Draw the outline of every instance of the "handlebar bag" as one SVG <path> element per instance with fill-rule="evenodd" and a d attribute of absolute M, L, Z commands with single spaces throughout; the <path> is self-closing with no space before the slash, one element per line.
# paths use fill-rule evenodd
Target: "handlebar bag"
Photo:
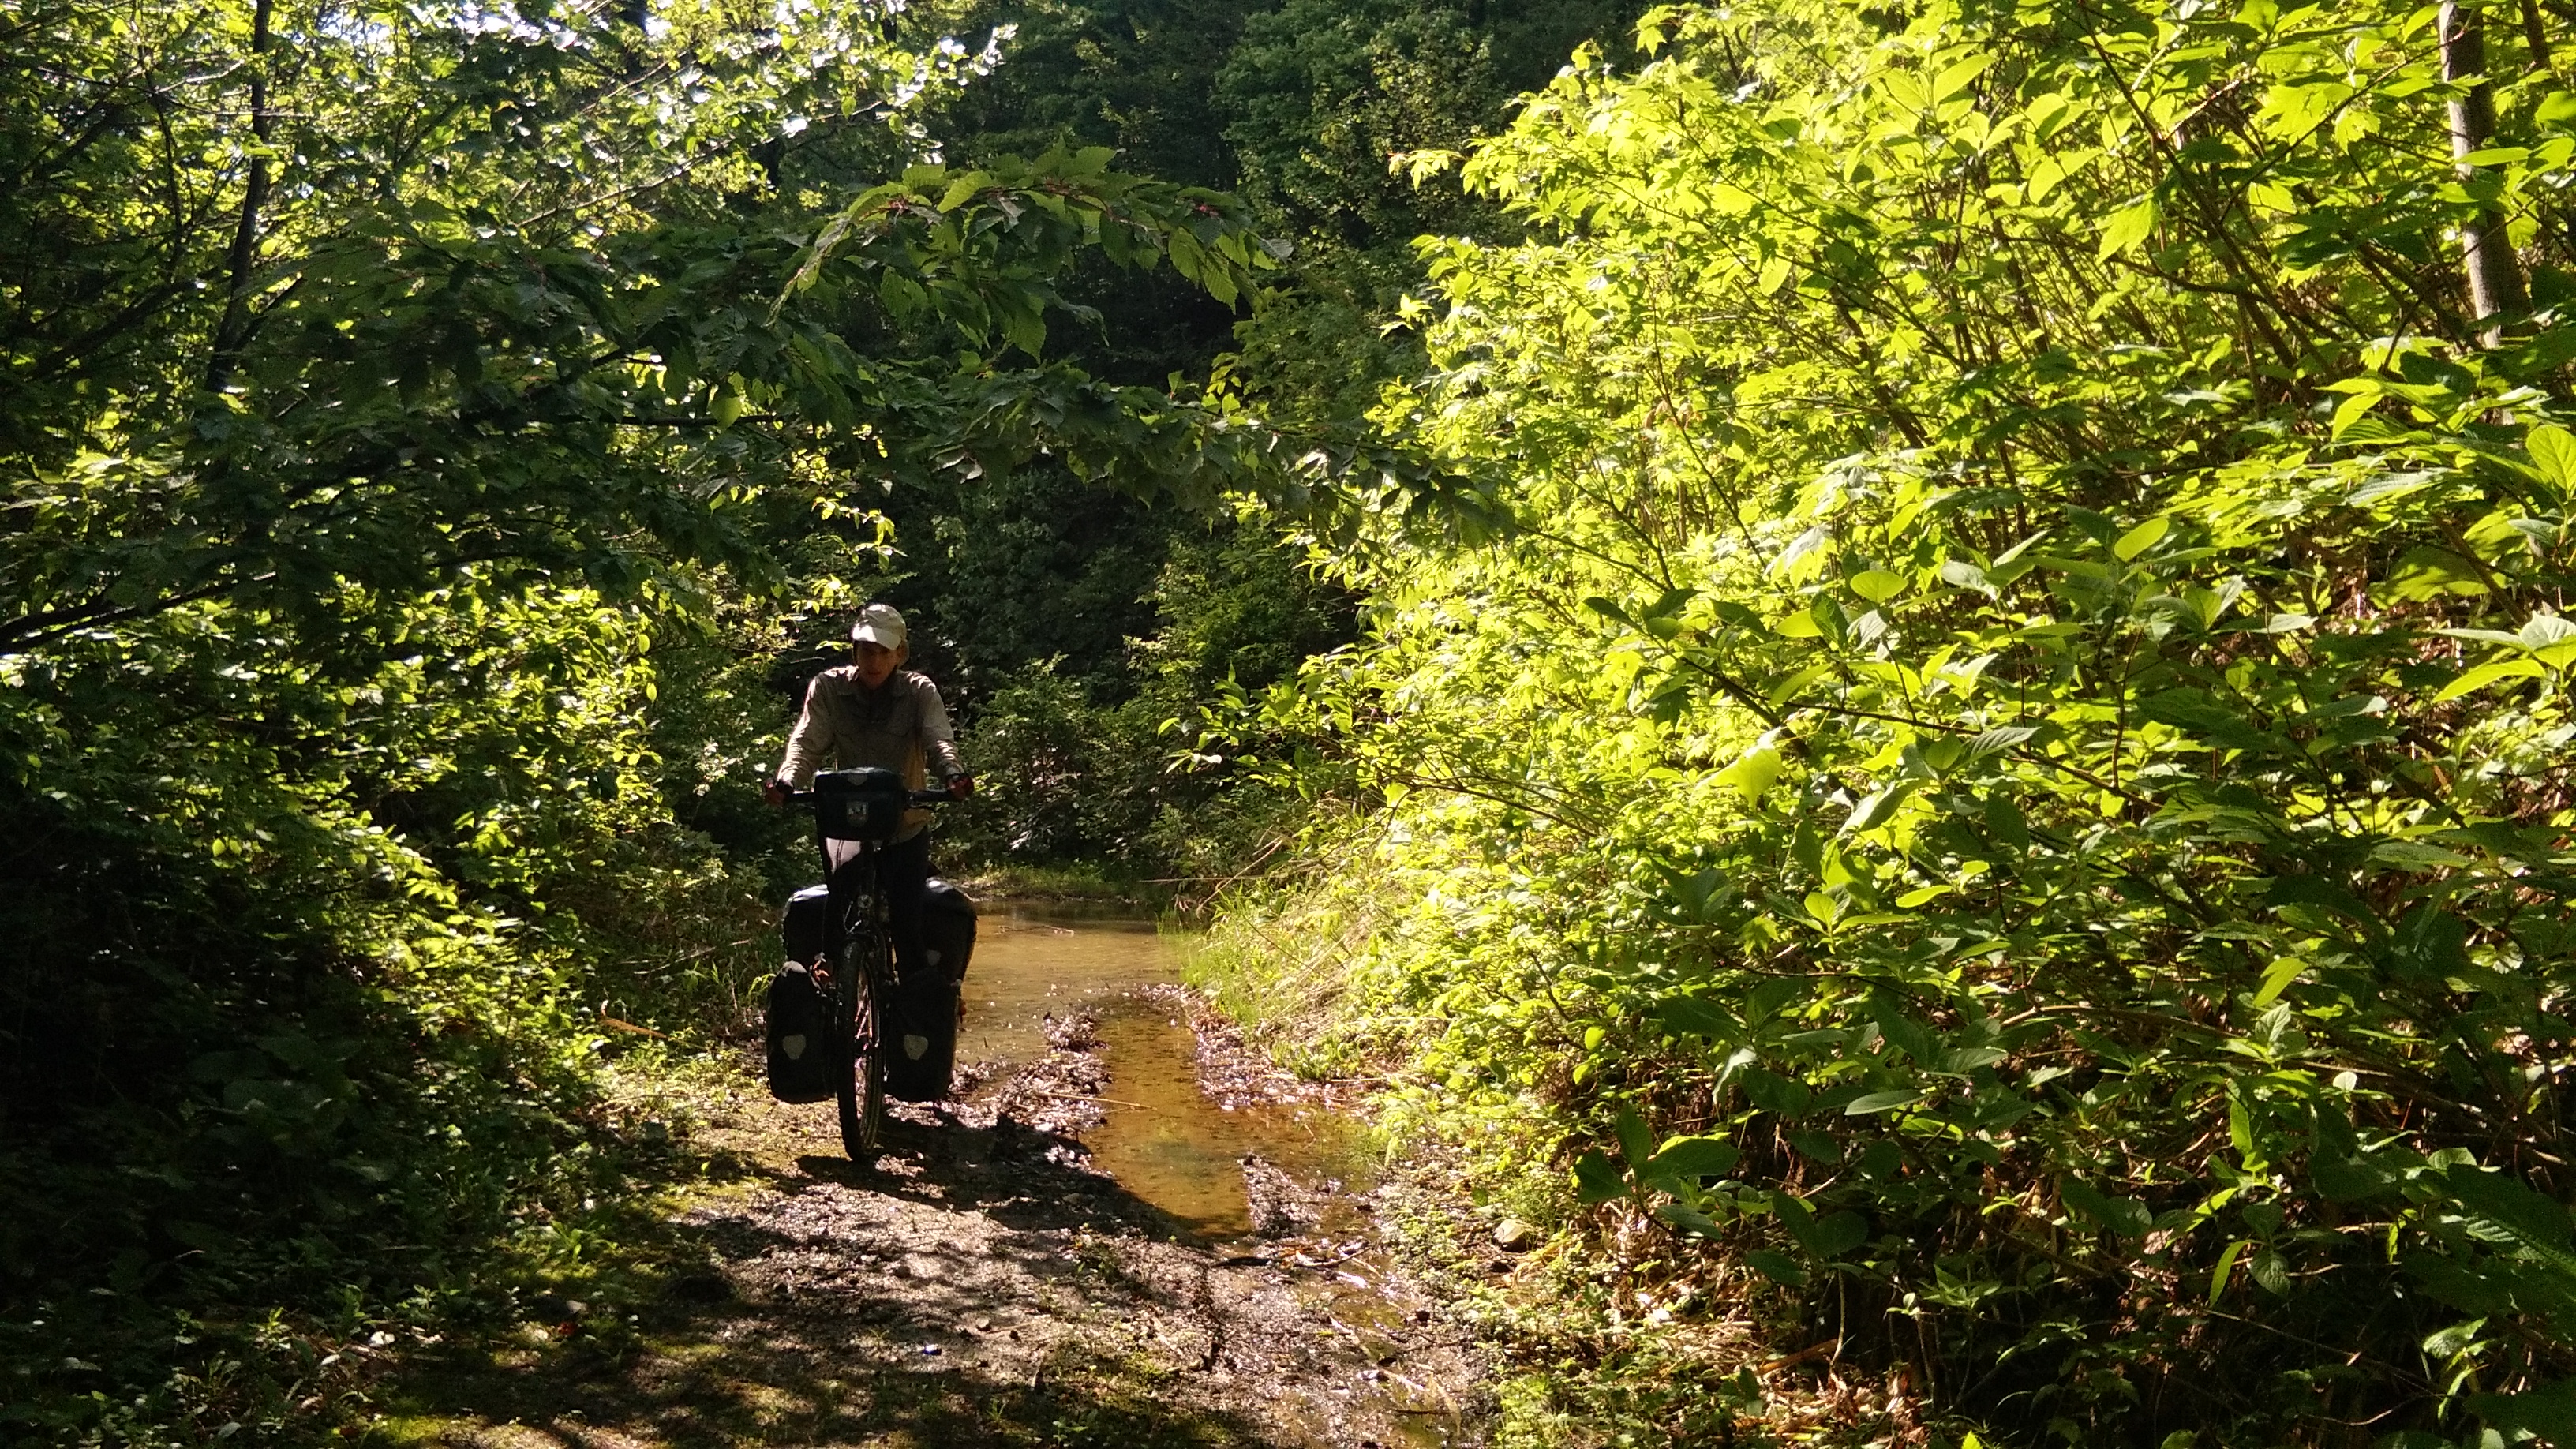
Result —
<path fill-rule="evenodd" d="M 900 826 L 908 800 L 903 777 L 894 770 L 869 767 L 816 773 L 814 777 L 815 803 L 821 833 L 830 840 L 883 842 L 891 839 Z"/>

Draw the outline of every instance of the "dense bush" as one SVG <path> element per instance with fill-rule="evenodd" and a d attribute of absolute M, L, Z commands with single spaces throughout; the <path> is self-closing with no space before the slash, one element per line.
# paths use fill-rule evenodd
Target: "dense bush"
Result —
<path fill-rule="evenodd" d="M 1359 923 L 1341 1016 L 1353 1047 L 1409 1057 L 1429 1121 L 1548 1125 L 1463 1137 L 1491 1159 L 1536 1158 L 1631 1258 L 1749 1287 L 1787 1350 L 1820 1344 L 2012 1442 L 2442 1444 L 2490 1430 L 2576 1441 L 2576 1279 L 2560 1113 L 2575 1049 L 2568 742 L 2571 437 L 2569 171 L 2576 125 L 2565 60 L 2465 7 L 1930 5 L 1898 11 L 1785 1 L 1649 17 L 1650 65 L 1622 75 L 1587 59 L 1466 160 L 1466 177 L 1538 229 L 1527 245 L 1427 241 L 1429 376 L 1388 396 L 1381 419 L 1494 482 L 1519 525 L 1490 545 L 1440 547 L 1392 532 L 1347 555 L 1375 633 L 1241 713 L 1264 730 L 1304 729 L 1315 761 L 1289 773 L 1374 810 L 1304 901 L 1260 908 Z M 2474 302 L 2460 239 L 2485 239 Z"/>

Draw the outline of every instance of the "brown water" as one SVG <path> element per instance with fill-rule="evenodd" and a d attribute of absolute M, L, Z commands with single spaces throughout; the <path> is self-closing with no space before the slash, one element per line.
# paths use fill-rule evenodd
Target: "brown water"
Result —
<path fill-rule="evenodd" d="M 1348 1180 L 1365 1167 L 1361 1133 L 1354 1122 L 1323 1109 L 1252 1105 L 1227 1108 L 1199 1090 L 1193 1032 L 1164 1005 L 1135 996 L 1138 988 L 1179 983 L 1181 950 L 1150 922 L 1023 910 L 997 904 L 985 907 L 965 991 L 970 1010 L 960 1044 L 961 1060 L 1025 1061 L 1045 1052 L 1043 1019 L 1089 1009 L 1099 1014 L 1103 1061 L 1110 1074 L 1106 1124 L 1085 1138 L 1096 1162 L 1130 1192 L 1172 1216 L 1202 1242 L 1247 1236 L 1253 1228 L 1240 1159 L 1254 1153 L 1305 1181 Z"/>
<path fill-rule="evenodd" d="M 989 905 L 984 906 L 966 990 L 970 1013 L 960 1043 L 961 1061 L 1025 1062 L 1045 1052 L 1044 1020 L 1086 1010 L 1098 1013 L 1103 1062 L 1109 1073 L 1105 1124 L 1084 1137 L 1096 1163 L 1131 1193 L 1172 1216 L 1192 1238 L 1210 1246 L 1250 1237 L 1253 1226 L 1242 1159 L 1253 1153 L 1311 1187 L 1365 1189 L 1369 1172 L 1362 1131 L 1356 1123 L 1324 1108 L 1218 1103 L 1200 1089 L 1194 1033 L 1166 1002 L 1138 995 L 1141 988 L 1180 983 L 1181 947 L 1149 922 Z M 1241 1246 L 1294 1272 L 1295 1293 L 1309 1314 L 1387 1363 L 1413 1325 L 1382 1292 L 1390 1266 L 1349 1197 L 1334 1191 L 1312 1233 Z M 1413 1449 L 1441 1449 L 1464 1434 L 1454 1403 L 1441 1412 L 1412 1403 L 1431 1392 L 1391 1368 L 1335 1395 L 1355 1394 L 1399 1407 L 1395 1438 Z M 1312 1443 L 1341 1442 L 1318 1420 Z"/>

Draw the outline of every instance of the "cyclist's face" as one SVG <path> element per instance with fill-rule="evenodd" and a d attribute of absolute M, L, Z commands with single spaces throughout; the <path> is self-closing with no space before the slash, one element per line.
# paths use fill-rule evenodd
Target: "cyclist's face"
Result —
<path fill-rule="evenodd" d="M 881 687 L 904 659 L 907 651 L 900 648 L 891 650 L 872 642 L 859 642 L 854 645 L 855 654 L 854 662 L 863 683 L 870 689 Z"/>

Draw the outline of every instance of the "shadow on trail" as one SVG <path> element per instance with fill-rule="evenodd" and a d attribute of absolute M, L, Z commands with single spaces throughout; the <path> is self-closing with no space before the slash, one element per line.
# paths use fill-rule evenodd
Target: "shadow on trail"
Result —
<path fill-rule="evenodd" d="M 805 1444 L 1225 1446 L 1291 1443 L 1229 1405 L 1244 1402 L 1207 1284 L 1215 1259 L 1180 1245 L 1174 1220 L 1081 1164 L 1078 1143 L 1016 1124 L 977 1125 L 948 1120 L 892 1122 L 880 1158 L 868 1165 L 819 1154 L 735 1165 L 749 1189 L 652 1225 L 643 1261 L 597 1281 L 597 1301 L 538 1300 L 538 1313 L 506 1335 L 426 1353 L 405 1366 L 386 1429 L 396 1441 L 522 1446 Z"/>

